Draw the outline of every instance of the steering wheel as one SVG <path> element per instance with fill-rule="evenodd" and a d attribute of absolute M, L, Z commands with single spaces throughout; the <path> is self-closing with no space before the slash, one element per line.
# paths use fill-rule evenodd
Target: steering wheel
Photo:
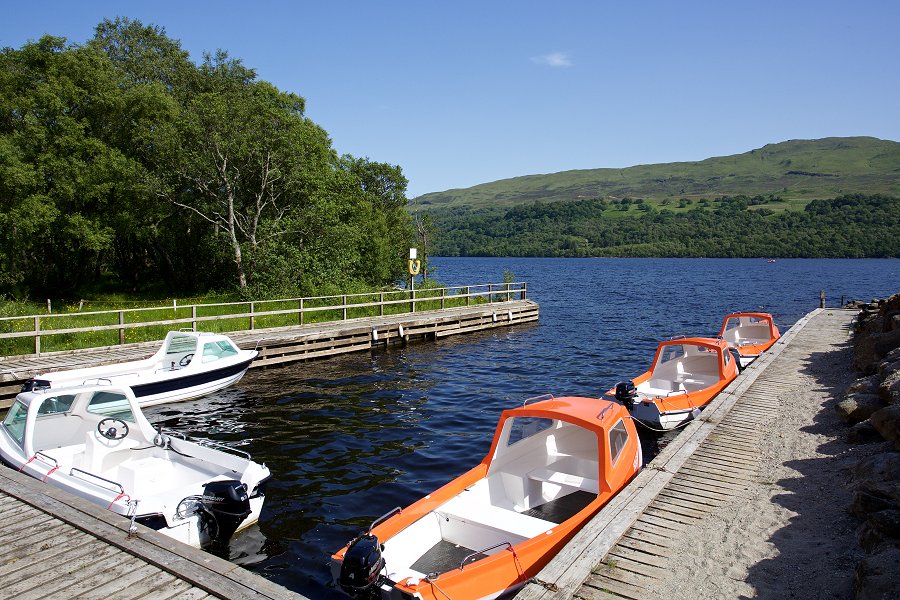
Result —
<path fill-rule="evenodd" d="M 120 440 L 124 438 L 128 435 L 129 429 L 127 423 L 120 419 L 116 418 L 106 418 L 98 422 L 97 429 L 102 437 L 112 440 Z"/>
<path fill-rule="evenodd" d="M 186 355 L 180 359 L 179 364 L 182 367 L 186 367 L 190 363 L 192 358 L 195 355 L 192 353 Z"/>

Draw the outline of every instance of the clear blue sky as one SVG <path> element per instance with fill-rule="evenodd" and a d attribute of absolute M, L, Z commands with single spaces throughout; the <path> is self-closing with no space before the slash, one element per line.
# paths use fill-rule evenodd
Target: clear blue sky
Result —
<path fill-rule="evenodd" d="M 864 135 L 900 141 L 900 1 L 721 2 L 603 1 L 515 2 L 455 0 L 451 2 L 405 1 L 332 2 L 155 0 L 145 3 L 72 0 L 1 3 L 0 46 L 18 47 L 47 33 L 83 44 L 103 18 L 124 16 L 160 26 L 199 62 L 203 52 L 223 48 L 281 89 L 305 96 L 308 116 L 327 130 L 337 151 L 400 165 L 410 181 L 409 197 L 521 175 L 577 169 L 692 160 L 737 153 L 788 139 Z"/>

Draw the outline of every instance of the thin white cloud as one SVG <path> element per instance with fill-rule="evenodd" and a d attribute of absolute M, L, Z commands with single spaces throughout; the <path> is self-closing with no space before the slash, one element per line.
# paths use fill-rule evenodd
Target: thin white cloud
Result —
<path fill-rule="evenodd" d="M 553 52 L 548 54 L 534 57 L 530 59 L 535 64 L 552 67 L 570 67 L 574 65 L 568 53 L 562 52 Z"/>

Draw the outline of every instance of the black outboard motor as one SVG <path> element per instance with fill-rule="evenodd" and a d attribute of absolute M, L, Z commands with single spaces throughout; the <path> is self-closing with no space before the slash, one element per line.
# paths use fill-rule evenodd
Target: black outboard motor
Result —
<path fill-rule="evenodd" d="M 217 530 L 211 534 L 213 544 L 226 545 L 238 527 L 251 513 L 249 498 L 246 486 L 238 480 L 230 479 L 210 482 L 204 485 L 204 490 L 201 500 L 202 506 L 209 511 L 215 520 Z"/>
<path fill-rule="evenodd" d="M 746 368 L 741 365 L 741 356 L 739 350 L 736 348 L 729 346 L 728 350 L 731 355 L 736 362 L 738 373 L 742 372 Z"/>
<path fill-rule="evenodd" d="M 633 407 L 637 392 L 634 383 L 631 381 L 617 383 L 615 387 L 615 399 L 627 407 L 628 408 Z"/>
<path fill-rule="evenodd" d="M 21 392 L 26 392 L 46 390 L 51 388 L 51 382 L 46 380 L 36 379 L 30 379 L 25 381 L 22 387 Z"/>
<path fill-rule="evenodd" d="M 355 596 L 363 594 L 376 583 L 380 572 L 384 566 L 385 562 L 382 555 L 382 546 L 376 536 L 366 533 L 358 537 L 350 543 L 344 556 L 340 571 L 339 580 L 340 587 L 351 596 Z"/>

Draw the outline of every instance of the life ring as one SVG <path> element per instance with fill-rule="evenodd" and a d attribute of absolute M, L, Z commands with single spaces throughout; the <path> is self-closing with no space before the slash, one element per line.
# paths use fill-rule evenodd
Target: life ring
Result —
<path fill-rule="evenodd" d="M 408 259 L 408 271 L 411 276 L 414 276 L 419 274 L 421 266 L 421 261 L 417 259 L 418 260 Z"/>

